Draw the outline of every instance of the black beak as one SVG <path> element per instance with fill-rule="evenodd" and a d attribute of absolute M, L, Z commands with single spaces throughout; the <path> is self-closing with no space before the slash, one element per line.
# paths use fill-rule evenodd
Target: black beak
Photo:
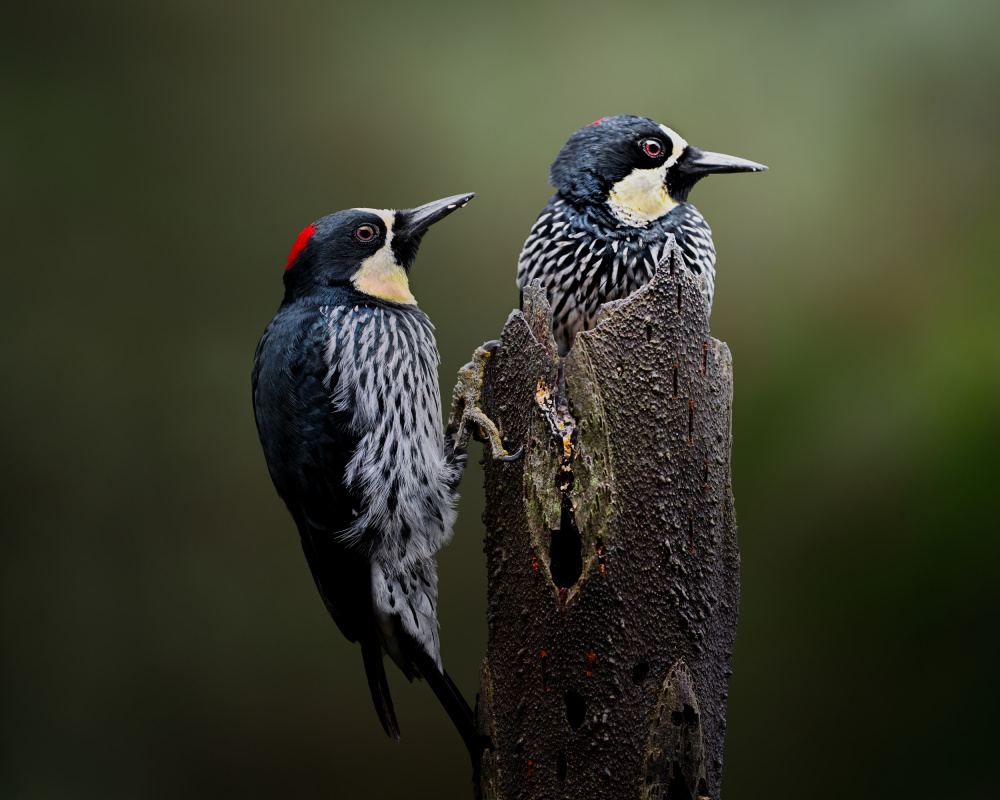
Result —
<path fill-rule="evenodd" d="M 392 248 L 396 261 L 408 271 L 414 260 L 421 241 L 424 234 L 431 225 L 443 219 L 457 209 L 465 206 L 476 193 L 465 193 L 430 202 L 413 209 L 401 210 L 396 211 L 393 228 Z"/>
<path fill-rule="evenodd" d="M 692 146 L 687 146 L 677 163 L 678 168 L 684 173 L 693 177 L 699 178 L 709 174 L 718 173 L 755 172 L 766 171 L 768 167 L 761 164 L 740 158 L 717 153 L 702 151 Z"/>
<path fill-rule="evenodd" d="M 768 167 L 758 163 L 743 159 L 718 153 L 705 152 L 688 145 L 673 167 L 667 171 L 666 178 L 667 190 L 673 200 L 684 203 L 693 187 L 702 177 L 715 173 L 754 172 L 766 171 Z"/>

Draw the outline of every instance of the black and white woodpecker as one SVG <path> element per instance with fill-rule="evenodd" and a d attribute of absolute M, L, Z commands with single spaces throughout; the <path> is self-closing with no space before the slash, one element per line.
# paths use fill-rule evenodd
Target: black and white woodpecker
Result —
<path fill-rule="evenodd" d="M 467 459 L 443 434 L 437 368 L 440 360 L 430 320 L 417 306 L 408 284 L 408 274 L 426 229 L 472 199 L 472 192 L 439 200 L 410 210 L 350 209 L 326 216 L 304 229 L 292 247 L 284 275 L 285 297 L 257 346 L 252 377 L 253 404 L 258 432 L 272 481 L 295 521 L 312 575 L 329 612 L 346 638 L 359 643 L 375 708 L 387 734 L 400 737 L 383 663 L 384 650 L 409 678 L 425 678 L 448 712 L 474 757 L 479 746 L 471 709 L 441 666 L 438 630 L 436 553 L 451 537 L 456 493 Z"/>
<path fill-rule="evenodd" d="M 555 338 L 561 355 L 567 353 L 577 332 L 594 327 L 601 303 L 624 298 L 651 280 L 673 234 L 683 254 L 686 268 L 703 277 L 703 289 L 712 305 L 716 256 L 709 225 L 687 198 L 696 182 L 709 174 L 764 171 L 768 167 L 744 159 L 698 150 L 670 128 L 643 117 L 623 115 L 603 118 L 572 133 L 551 166 L 549 182 L 557 190 L 535 222 L 519 257 L 517 283 L 522 291 L 536 279 L 540 280 L 552 306 Z"/>

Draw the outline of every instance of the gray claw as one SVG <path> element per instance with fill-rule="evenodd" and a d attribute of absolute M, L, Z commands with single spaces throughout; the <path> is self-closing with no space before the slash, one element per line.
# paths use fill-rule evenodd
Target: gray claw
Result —
<path fill-rule="evenodd" d="M 479 408 L 480 397 L 486 363 L 501 344 L 499 340 L 492 340 L 485 343 L 474 352 L 473 361 L 465 365 L 459 372 L 458 382 L 454 391 L 451 417 L 448 427 L 457 426 L 453 450 L 464 452 L 473 426 L 477 429 L 482 440 L 489 443 L 491 455 L 495 460 L 513 461 L 523 456 L 523 447 L 511 457 L 503 446 L 502 438 L 496 425 Z"/>
<path fill-rule="evenodd" d="M 513 454 L 507 455 L 499 457 L 499 460 L 506 462 L 513 462 L 518 460 L 524 456 L 524 447 L 523 445 Z"/>

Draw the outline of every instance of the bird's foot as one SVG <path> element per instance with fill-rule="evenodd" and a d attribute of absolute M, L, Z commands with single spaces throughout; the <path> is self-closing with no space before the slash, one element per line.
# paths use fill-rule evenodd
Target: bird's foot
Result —
<path fill-rule="evenodd" d="M 458 379 L 453 395 L 453 401 L 447 436 L 452 438 L 455 453 L 465 453 L 470 435 L 478 440 L 488 444 L 492 459 L 508 462 L 518 460 L 524 453 L 523 447 L 513 454 L 509 454 L 503 445 L 501 432 L 496 425 L 479 407 L 486 363 L 501 343 L 496 340 L 491 340 L 475 350 L 473 360 L 459 370 Z"/>

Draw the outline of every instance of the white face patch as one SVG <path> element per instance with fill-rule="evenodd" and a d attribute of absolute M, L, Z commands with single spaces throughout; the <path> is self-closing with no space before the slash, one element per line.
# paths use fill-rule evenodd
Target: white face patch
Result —
<path fill-rule="evenodd" d="M 406 271 L 395 260 L 392 249 L 394 211 L 389 210 L 371 209 L 366 208 L 357 210 L 369 211 L 381 217 L 385 223 L 387 233 L 384 245 L 376 253 L 364 260 L 359 269 L 352 278 L 352 282 L 359 291 L 378 298 L 401 304 L 416 305 L 416 300 L 410 291 Z"/>
<path fill-rule="evenodd" d="M 615 184 L 610 191 L 607 202 L 614 216 L 622 222 L 633 227 L 644 227 L 668 213 L 679 204 L 668 195 L 665 184 L 666 171 L 675 164 L 687 146 L 687 142 L 678 133 L 663 125 L 659 126 L 669 138 L 673 146 L 670 157 L 659 167 L 651 169 L 635 169 L 625 178 Z"/>
<path fill-rule="evenodd" d="M 635 169 L 625 178 L 614 184 L 608 196 L 607 203 L 615 217 L 625 224 L 637 227 L 643 227 L 666 214 L 678 205 L 668 194 L 665 185 L 665 176 L 670 160 L 656 169 Z"/>

